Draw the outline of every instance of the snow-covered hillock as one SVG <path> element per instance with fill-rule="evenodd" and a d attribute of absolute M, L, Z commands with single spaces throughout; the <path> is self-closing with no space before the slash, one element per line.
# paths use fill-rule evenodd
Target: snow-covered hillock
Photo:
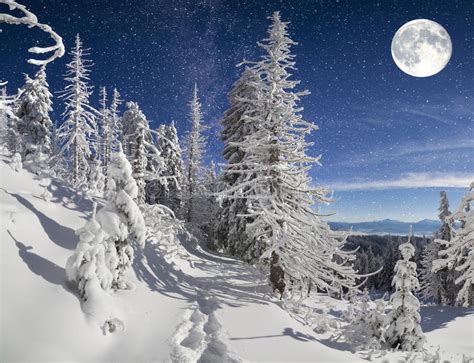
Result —
<path fill-rule="evenodd" d="M 331 337 L 341 323 L 340 316 L 348 303 L 321 297 L 311 303 L 316 314 L 312 322 L 302 318 L 301 310 L 298 315 L 287 312 L 267 287 L 267 282 L 257 270 L 233 258 L 212 254 L 184 237 L 174 241 L 158 237 L 149 239 L 143 250 L 136 250 L 133 266 L 127 277 L 134 287 L 130 290 L 120 290 L 110 295 L 110 303 L 123 324 L 112 333 L 81 308 L 81 302 L 74 286 L 67 282 L 65 266 L 80 238 L 74 233 L 90 219 L 93 208 L 92 202 L 54 178 L 47 187 L 50 195 L 44 199 L 44 180 L 23 169 L 16 171 L 10 167 L 10 157 L 0 157 L 0 241 L 1 311 L 0 362 L 27 361 L 78 361 L 82 362 L 107 361 L 139 362 L 164 361 L 187 362 L 278 361 L 364 362 L 364 355 L 352 352 L 347 343 L 334 341 Z M 460 308 L 421 307 L 422 327 L 432 351 L 439 345 L 441 358 L 454 362 L 462 360 L 462 354 L 474 356 L 472 343 L 474 321 L 471 310 Z M 326 332 L 315 333 L 315 329 L 323 317 L 334 320 Z M 389 353 L 377 359 L 403 359 L 406 355 Z"/>

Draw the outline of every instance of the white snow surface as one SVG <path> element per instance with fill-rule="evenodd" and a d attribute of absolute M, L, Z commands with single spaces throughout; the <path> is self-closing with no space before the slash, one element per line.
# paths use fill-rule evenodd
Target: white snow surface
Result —
<path fill-rule="evenodd" d="M 41 180 L 25 170 L 14 171 L 9 165 L 10 159 L 4 156 L 0 161 L 0 269 L 1 273 L 0 298 L 0 362 L 29 361 L 53 362 L 58 361 L 93 362 L 106 361 L 139 362 L 150 361 L 204 362 L 272 361 L 366 362 L 362 353 L 351 353 L 348 344 L 330 339 L 330 333 L 318 334 L 312 330 L 316 327 L 304 323 L 302 319 L 285 311 L 279 301 L 272 296 L 263 277 L 254 268 L 228 257 L 215 255 L 182 240 L 182 247 L 172 249 L 168 244 L 147 244 L 142 252 L 136 251 L 133 269 L 128 277 L 135 286 L 133 290 L 120 291 L 109 297 L 116 314 L 125 326 L 117 322 L 117 331 L 110 333 L 82 310 L 80 301 L 66 277 L 65 264 L 79 240 L 74 231 L 84 225 L 92 210 L 92 203 L 54 179 L 50 184 L 51 201 L 47 202 L 41 196 L 44 191 Z M 474 357 L 474 318 L 472 309 L 444 307 L 421 307 L 422 326 L 432 353 L 439 346 L 442 359 L 460 363 L 463 355 Z M 337 317 L 348 303 L 320 296 L 313 305 L 316 311 L 325 309 Z M 405 361 L 407 354 L 398 352 L 379 357 L 372 357 L 374 361 Z"/>

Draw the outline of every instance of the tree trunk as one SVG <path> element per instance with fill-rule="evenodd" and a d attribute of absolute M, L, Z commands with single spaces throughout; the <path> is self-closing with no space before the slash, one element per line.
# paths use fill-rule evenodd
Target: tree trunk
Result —
<path fill-rule="evenodd" d="M 284 272 L 282 268 L 279 263 L 279 255 L 274 252 L 273 252 L 271 257 L 270 274 L 270 281 L 274 290 L 279 292 L 281 296 L 280 297 L 282 299 L 283 295 L 285 288 L 284 276 Z"/>

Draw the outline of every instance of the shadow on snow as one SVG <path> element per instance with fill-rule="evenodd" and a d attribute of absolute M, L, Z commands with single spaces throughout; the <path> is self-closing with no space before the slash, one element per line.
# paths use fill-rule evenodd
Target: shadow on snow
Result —
<path fill-rule="evenodd" d="M 70 250 L 74 250 L 77 244 L 78 239 L 73 229 L 61 225 L 40 211 L 29 201 L 25 198 L 17 194 L 6 192 L 17 199 L 19 203 L 20 203 L 34 213 L 40 222 L 46 234 L 48 235 L 49 239 L 59 246 Z"/>

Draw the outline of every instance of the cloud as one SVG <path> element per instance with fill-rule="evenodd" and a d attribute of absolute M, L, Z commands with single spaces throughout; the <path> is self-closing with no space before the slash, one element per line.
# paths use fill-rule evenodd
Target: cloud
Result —
<path fill-rule="evenodd" d="M 328 183 L 331 189 L 338 191 L 369 190 L 403 189 L 436 187 L 441 188 L 468 188 L 471 182 L 474 181 L 474 174 L 460 173 L 451 173 L 449 176 L 444 173 L 408 173 L 397 179 L 388 180 L 360 181 Z"/>

